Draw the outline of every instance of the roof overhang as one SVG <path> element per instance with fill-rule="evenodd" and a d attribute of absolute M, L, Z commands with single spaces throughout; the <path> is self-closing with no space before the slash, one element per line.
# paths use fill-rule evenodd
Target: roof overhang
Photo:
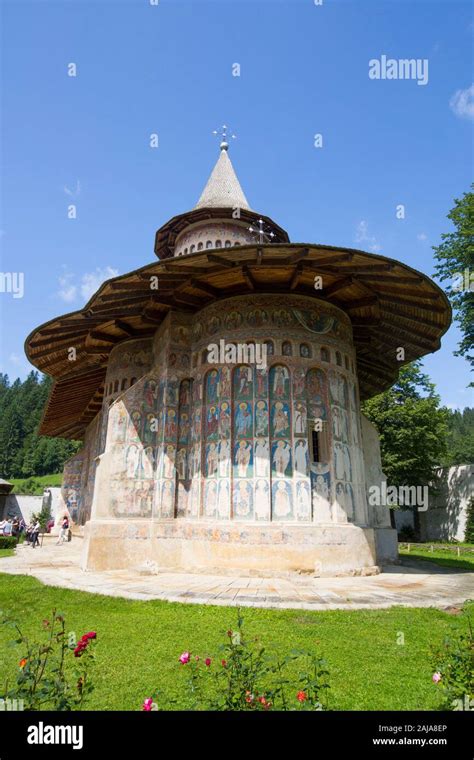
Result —
<path fill-rule="evenodd" d="M 152 336 L 171 308 L 194 313 L 211 303 L 237 295 L 260 293 L 297 294 L 309 296 L 335 305 L 347 313 L 351 320 L 357 359 L 361 398 L 366 399 L 390 387 L 397 378 L 400 366 L 437 350 L 451 320 L 451 307 L 443 291 L 428 277 L 408 266 L 392 259 L 358 250 L 321 245 L 280 243 L 265 245 L 250 245 L 195 253 L 158 261 L 104 283 L 82 310 L 58 317 L 35 329 L 26 339 L 25 348 L 29 360 L 41 371 L 53 376 L 55 382 L 40 428 L 41 434 L 80 438 L 101 407 L 108 356 L 114 346 L 131 338 Z M 315 290 L 314 283 L 316 275 L 323 276 L 324 290 Z M 402 345 L 405 350 L 405 362 L 397 361 L 396 349 Z M 159 290 L 152 290 L 150 277 L 159 280 Z M 68 350 L 75 347 L 75 361 L 71 363 Z"/>

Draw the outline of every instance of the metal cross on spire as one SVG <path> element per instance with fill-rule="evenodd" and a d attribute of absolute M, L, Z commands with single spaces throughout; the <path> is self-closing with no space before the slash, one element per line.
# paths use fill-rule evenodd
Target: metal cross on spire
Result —
<path fill-rule="evenodd" d="M 220 145 L 220 149 L 227 151 L 229 146 L 227 139 L 227 134 L 229 129 L 227 125 L 224 124 L 220 129 L 212 131 L 214 135 L 220 135 L 221 139 Z M 236 139 L 236 135 L 232 133 L 230 136 L 232 139 Z"/>
<path fill-rule="evenodd" d="M 261 245 L 265 242 L 271 242 L 275 235 L 272 231 L 266 231 L 270 230 L 269 226 L 265 224 L 261 218 L 258 221 L 258 229 L 251 226 L 248 228 L 249 232 L 258 234 L 258 241 Z"/>

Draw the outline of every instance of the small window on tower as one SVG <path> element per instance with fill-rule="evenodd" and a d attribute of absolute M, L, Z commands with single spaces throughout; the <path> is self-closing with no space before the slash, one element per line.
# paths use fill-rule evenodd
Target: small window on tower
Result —
<path fill-rule="evenodd" d="M 227 248 L 232 246 L 232 244 L 230 240 L 226 240 L 225 243 L 225 247 Z"/>
<path fill-rule="evenodd" d="M 321 360 L 327 362 L 331 361 L 330 360 L 330 356 L 329 351 L 327 348 L 323 347 L 321 349 Z"/>
<path fill-rule="evenodd" d="M 216 248 L 221 248 L 222 246 L 222 241 L 220 240 L 216 240 Z"/>
<path fill-rule="evenodd" d="M 190 249 L 190 253 L 193 253 L 195 250 L 195 245 L 193 245 L 195 244 L 191 245 Z"/>
<path fill-rule="evenodd" d="M 203 248 L 203 244 L 201 241 L 198 245 L 198 250 L 202 250 Z"/>
<path fill-rule="evenodd" d="M 213 246 L 212 241 L 208 240 L 206 243 L 206 249 L 211 249 Z"/>

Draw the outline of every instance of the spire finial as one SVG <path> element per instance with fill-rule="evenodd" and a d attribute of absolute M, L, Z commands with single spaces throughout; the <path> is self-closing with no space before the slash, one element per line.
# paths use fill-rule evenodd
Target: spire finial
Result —
<path fill-rule="evenodd" d="M 214 135 L 220 135 L 221 139 L 220 146 L 221 151 L 227 151 L 229 146 L 227 139 L 227 133 L 229 129 L 227 125 L 224 124 L 220 129 L 212 131 Z M 231 136 L 232 139 L 236 139 L 236 135 L 232 133 Z"/>

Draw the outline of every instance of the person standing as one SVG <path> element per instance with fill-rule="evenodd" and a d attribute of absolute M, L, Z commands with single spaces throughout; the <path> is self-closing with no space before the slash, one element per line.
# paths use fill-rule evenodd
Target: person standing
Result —
<path fill-rule="evenodd" d="M 67 515 L 65 515 L 62 521 L 59 535 L 58 540 L 55 545 L 63 544 L 67 540 L 69 528 L 69 521 Z"/>
<path fill-rule="evenodd" d="M 31 533 L 32 548 L 34 549 L 36 545 L 39 545 L 39 540 L 40 524 L 38 519 L 36 519 L 33 525 Z"/>

